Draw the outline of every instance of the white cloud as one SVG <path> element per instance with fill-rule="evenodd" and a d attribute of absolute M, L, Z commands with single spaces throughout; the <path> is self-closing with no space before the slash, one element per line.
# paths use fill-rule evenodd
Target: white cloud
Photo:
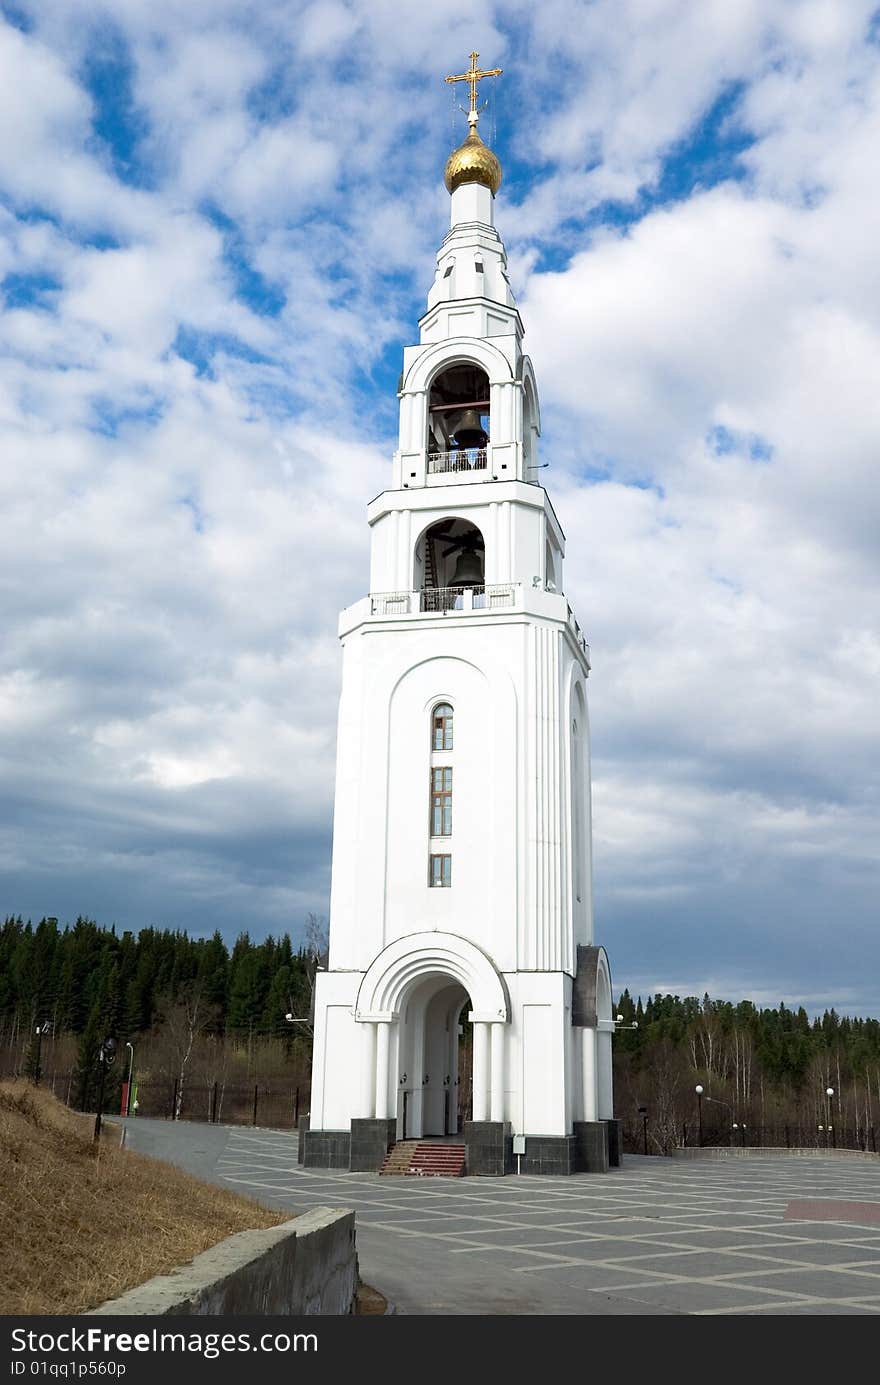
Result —
<path fill-rule="evenodd" d="M 9 613 L 0 695 L 8 799 L 23 824 L 0 840 L 13 909 L 187 922 L 290 926 L 325 900 L 338 671 L 335 611 L 362 592 L 368 571 L 364 503 L 387 483 L 396 372 L 385 355 L 413 336 L 448 209 L 439 174 L 449 138 L 443 73 L 462 70 L 471 47 L 504 67 L 497 114 L 515 152 L 498 208 L 542 391 L 548 485 L 569 538 L 567 589 L 592 642 L 598 913 L 619 983 L 654 990 L 669 976 L 728 993 L 821 997 L 877 1010 L 865 954 L 873 943 L 872 854 L 876 833 L 877 544 L 880 368 L 879 202 L 870 179 L 880 131 L 877 49 L 865 42 L 870 3 L 632 0 L 405 8 L 395 0 L 302 3 L 40 0 L 29 32 L 0 27 L 0 112 L 15 135 L 0 151 L 0 274 L 39 276 L 44 289 L 0 313 L 1 576 Z M 638 205 L 723 96 L 730 126 L 751 139 L 734 163 L 662 206 Z M 86 87 L 96 54 L 125 65 L 116 109 Z M 634 221 L 580 227 L 605 198 L 627 202 Z M 107 136 L 116 118 L 132 120 L 128 153 L 117 159 Z M 841 947 L 827 959 L 829 920 Z"/>

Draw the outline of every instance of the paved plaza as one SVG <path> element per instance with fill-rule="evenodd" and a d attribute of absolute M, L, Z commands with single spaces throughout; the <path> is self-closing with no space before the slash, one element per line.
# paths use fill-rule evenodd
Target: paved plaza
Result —
<path fill-rule="evenodd" d="M 301 1169 L 296 1162 L 296 1137 L 282 1132 L 136 1119 L 128 1122 L 127 1144 L 294 1214 L 317 1205 L 355 1208 L 361 1273 L 406 1314 L 759 1315 L 880 1315 L 880 1162 L 839 1158 L 755 1157 L 704 1161 L 625 1156 L 623 1168 L 604 1175 L 451 1179 L 381 1178 L 377 1175 Z"/>

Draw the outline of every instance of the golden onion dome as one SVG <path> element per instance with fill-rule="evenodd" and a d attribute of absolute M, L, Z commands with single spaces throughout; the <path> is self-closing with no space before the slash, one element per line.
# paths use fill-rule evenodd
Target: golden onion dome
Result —
<path fill-rule="evenodd" d="M 450 155 L 446 164 L 444 177 L 446 187 L 450 194 L 463 184 L 478 183 L 491 189 L 493 194 L 497 194 L 502 180 L 502 170 L 498 158 L 484 143 L 473 125 L 463 144 Z"/>

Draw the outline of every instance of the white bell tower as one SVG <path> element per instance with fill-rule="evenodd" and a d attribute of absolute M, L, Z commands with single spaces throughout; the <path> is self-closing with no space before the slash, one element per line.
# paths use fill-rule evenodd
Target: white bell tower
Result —
<path fill-rule="evenodd" d="M 522 1171 L 560 1173 L 605 1169 L 617 1159 L 611 1076 L 611 983 L 606 954 L 593 942 L 587 644 L 564 593 L 565 536 L 547 493 L 538 483 L 539 397 L 493 214 L 502 168 L 477 131 L 477 54 L 465 79 L 471 90 L 470 134 L 447 162 L 445 180 L 451 196 L 451 229 L 442 243 L 417 345 L 405 347 L 399 388 L 400 429 L 390 488 L 368 505 L 371 540 L 370 594 L 342 612 L 343 679 L 339 718 L 328 970 L 317 978 L 310 1126 L 302 1135 L 302 1159 L 310 1167 L 379 1168 L 395 1140 L 460 1137 L 470 1173 L 500 1174 L 512 1168 L 513 1137 L 526 1137 Z M 472 1050 L 471 1071 L 459 1058 Z"/>

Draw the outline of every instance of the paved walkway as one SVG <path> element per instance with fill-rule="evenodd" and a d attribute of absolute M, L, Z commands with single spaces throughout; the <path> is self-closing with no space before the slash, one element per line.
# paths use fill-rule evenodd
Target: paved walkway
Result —
<path fill-rule="evenodd" d="M 423 1179 L 304 1170 L 296 1164 L 296 1137 L 279 1132 L 138 1119 L 129 1121 L 128 1144 L 274 1206 L 300 1212 L 317 1205 L 354 1207 L 362 1276 L 389 1296 L 400 1311 L 413 1314 L 744 1315 L 880 1315 L 880 1163 L 797 1157 L 702 1162 L 628 1156 L 622 1169 L 604 1176 Z M 834 1199 L 850 1204 L 850 1210 L 827 1208 Z M 827 1210 L 855 1220 L 827 1220 Z"/>

